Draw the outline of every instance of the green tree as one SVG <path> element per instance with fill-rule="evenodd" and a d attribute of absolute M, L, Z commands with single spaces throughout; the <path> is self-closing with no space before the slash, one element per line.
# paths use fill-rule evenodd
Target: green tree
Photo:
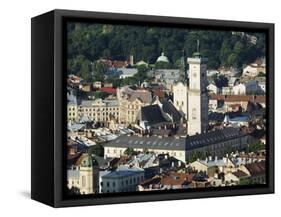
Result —
<path fill-rule="evenodd" d="M 139 71 L 133 76 L 137 81 L 138 83 L 142 83 L 144 81 L 148 78 L 147 75 L 148 70 L 149 70 L 147 66 L 145 65 L 141 65 L 137 67 L 137 71 Z"/>
<path fill-rule="evenodd" d="M 95 99 L 104 99 L 109 96 L 109 94 L 105 92 L 100 91 L 96 91 L 94 94 Z"/>
<path fill-rule="evenodd" d="M 265 149 L 265 145 L 260 141 L 257 142 L 253 144 L 249 144 L 246 148 L 246 152 L 257 152 L 261 150 L 264 150 Z"/>
<path fill-rule="evenodd" d="M 93 81 L 99 81 L 104 82 L 105 74 L 107 70 L 107 68 L 105 64 L 101 62 L 97 61 L 93 62 L 95 63 L 92 63 L 92 69 L 93 77 Z"/>
<path fill-rule="evenodd" d="M 139 153 L 132 148 L 128 147 L 124 152 L 125 155 L 130 156 L 136 155 Z"/>
<path fill-rule="evenodd" d="M 88 152 L 90 155 L 94 154 L 94 155 L 103 157 L 104 155 L 104 147 L 102 145 L 98 144 L 96 145 L 90 146 L 88 150 Z"/>
<path fill-rule="evenodd" d="M 171 68 L 171 64 L 167 62 L 161 61 L 157 62 L 155 64 L 155 69 L 170 69 Z"/>
<path fill-rule="evenodd" d="M 232 53 L 228 56 L 227 60 L 227 64 L 228 66 L 232 66 L 237 67 L 238 61 L 237 55 L 234 53 Z"/>
<path fill-rule="evenodd" d="M 244 179 L 240 181 L 238 185 L 242 186 L 245 185 L 250 185 L 257 184 L 257 183 L 250 179 Z"/>
<path fill-rule="evenodd" d="M 181 56 L 182 49 L 186 50 L 189 57 L 197 50 L 197 40 L 200 39 L 200 53 L 209 59 L 208 64 L 208 68 L 216 68 L 220 66 L 228 67 L 233 65 L 241 68 L 243 64 L 247 64 L 253 62 L 256 58 L 265 56 L 266 52 L 266 35 L 263 33 L 252 33 L 242 34 L 238 32 L 234 33 L 230 31 L 217 31 L 190 29 L 159 27 L 98 24 L 84 23 L 69 23 L 67 26 L 67 61 L 67 73 L 82 75 L 88 80 L 102 79 L 103 77 L 100 72 L 95 75 L 87 75 L 87 72 L 96 74 L 90 65 L 91 61 L 95 61 L 101 58 L 106 58 L 116 60 L 127 60 L 129 55 L 133 54 L 135 61 L 144 60 L 150 63 L 155 63 L 157 58 L 164 49 L 167 56 L 169 56 L 170 64 L 164 63 L 156 63 L 156 68 L 178 68 L 176 62 Z M 251 42 L 252 36 L 257 38 L 256 43 Z"/>
<path fill-rule="evenodd" d="M 219 77 L 216 73 L 213 78 L 215 83 L 218 88 L 220 88 L 228 86 L 228 79 L 227 77 L 223 75 L 219 75 Z"/>

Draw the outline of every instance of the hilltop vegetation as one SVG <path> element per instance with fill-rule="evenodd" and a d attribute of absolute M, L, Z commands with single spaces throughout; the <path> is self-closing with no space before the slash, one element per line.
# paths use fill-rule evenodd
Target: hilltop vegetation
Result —
<path fill-rule="evenodd" d="M 222 66 L 228 67 L 232 66 L 240 68 L 245 64 L 253 62 L 256 58 L 265 56 L 265 35 L 261 33 L 246 33 L 251 36 L 255 36 L 257 39 L 256 43 L 251 42 L 250 38 L 240 33 L 234 34 L 230 31 L 216 31 L 198 30 L 174 28 L 151 27 L 115 25 L 76 23 L 72 23 L 68 25 L 68 47 L 67 51 L 68 57 L 68 74 L 83 74 L 90 73 L 94 71 L 93 67 L 97 67 L 94 62 L 101 58 L 117 60 L 124 60 L 128 59 L 129 55 L 134 55 L 135 62 L 143 60 L 153 65 L 163 50 L 169 59 L 171 68 L 178 68 L 183 48 L 189 57 L 197 50 L 197 39 L 200 39 L 200 51 L 202 55 L 209 58 L 208 68 L 215 69 Z"/>

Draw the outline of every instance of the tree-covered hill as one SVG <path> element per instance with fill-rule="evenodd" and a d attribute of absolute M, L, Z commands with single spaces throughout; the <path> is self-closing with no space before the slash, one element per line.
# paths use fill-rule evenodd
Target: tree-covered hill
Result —
<path fill-rule="evenodd" d="M 174 28 L 133 26 L 79 23 L 70 23 L 67 30 L 68 36 L 68 73 L 78 74 L 82 71 L 89 70 L 90 64 L 101 58 L 117 60 L 124 60 L 128 59 L 129 55 L 134 55 L 134 62 L 144 60 L 150 64 L 154 64 L 158 56 L 164 51 L 171 63 L 171 67 L 177 68 L 179 64 L 183 48 L 189 57 L 197 50 L 197 39 L 200 39 L 200 51 L 202 55 L 209 58 L 208 67 L 213 69 L 222 66 L 234 66 L 240 68 L 245 64 L 253 62 L 256 58 L 265 56 L 265 35 L 261 33 L 246 33 L 248 34 L 238 33 L 234 34 L 230 31 L 211 31 L 190 29 Z M 256 44 L 251 40 L 251 36 L 257 37 Z"/>

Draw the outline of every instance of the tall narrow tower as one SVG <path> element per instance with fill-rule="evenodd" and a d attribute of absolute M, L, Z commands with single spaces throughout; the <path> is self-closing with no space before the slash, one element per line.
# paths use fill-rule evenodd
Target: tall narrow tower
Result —
<path fill-rule="evenodd" d="M 179 78 L 176 84 L 174 85 L 173 86 L 173 100 L 174 104 L 177 109 L 183 116 L 185 120 L 187 120 L 188 114 L 188 81 L 186 65 L 186 59 L 184 49 L 183 51 L 181 61 L 181 65 L 179 74 Z"/>
<path fill-rule="evenodd" d="M 206 84 L 207 84 L 206 73 L 206 64 L 208 60 L 207 58 L 202 58 L 199 52 L 199 40 L 197 43 L 197 52 L 195 53 L 193 58 L 189 58 L 187 59 L 189 66 L 189 79 L 188 102 L 188 122 L 187 131 L 189 135 L 193 135 L 202 133 L 208 129 L 208 98 Z"/>

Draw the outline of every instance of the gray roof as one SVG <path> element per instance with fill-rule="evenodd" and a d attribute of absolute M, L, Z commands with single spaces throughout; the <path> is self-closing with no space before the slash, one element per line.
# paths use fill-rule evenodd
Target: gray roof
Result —
<path fill-rule="evenodd" d="M 119 101 L 117 100 L 102 100 L 102 103 L 105 103 L 107 107 L 117 107 L 119 103 Z M 95 100 L 85 100 L 81 101 L 81 102 L 80 106 L 85 107 L 91 107 L 95 106 L 93 105 L 95 102 Z"/>
<path fill-rule="evenodd" d="M 150 125 L 166 122 L 168 121 L 164 118 L 164 117 L 159 106 L 160 105 L 154 104 L 156 105 L 150 105 L 142 107 L 141 108 L 141 112 L 140 110 L 141 116 L 141 120 L 144 121 L 148 121 Z"/>
<path fill-rule="evenodd" d="M 68 105 L 77 105 L 77 99 L 75 95 L 71 94 L 67 94 L 67 101 Z"/>
<path fill-rule="evenodd" d="M 149 148 L 154 149 L 173 150 L 185 150 L 185 138 L 166 137 L 162 138 L 157 136 L 152 136 L 148 137 L 144 136 L 142 137 L 135 135 L 133 135 L 129 136 L 125 135 L 117 138 L 117 139 L 103 145 L 106 147 L 120 147 L 129 148 L 127 147 L 136 148 Z"/>
<path fill-rule="evenodd" d="M 120 68 L 119 67 L 118 72 L 121 72 L 121 74 L 126 75 L 133 75 L 137 73 L 138 72 L 137 68 Z"/>
<path fill-rule="evenodd" d="M 144 103 L 151 103 L 152 99 L 152 95 L 150 91 L 145 90 L 141 90 L 137 89 L 138 90 L 133 90 L 133 89 L 127 86 L 126 87 L 122 87 L 121 90 L 122 94 L 128 95 L 129 96 L 129 100 L 132 101 L 133 101 L 138 98 L 139 99 Z"/>
<path fill-rule="evenodd" d="M 70 126 L 68 126 L 68 130 L 71 131 L 75 131 L 73 132 L 84 129 L 85 128 L 85 124 L 76 123 Z"/>
<path fill-rule="evenodd" d="M 167 137 L 162 138 L 157 136 L 142 136 L 132 135 L 130 136 L 126 135 L 118 137 L 116 140 L 111 141 L 103 145 L 106 147 L 121 147 L 128 148 L 128 147 L 137 149 L 142 148 L 166 150 L 191 150 L 218 143 L 222 141 L 225 141 L 240 137 L 245 136 L 240 130 L 236 128 L 229 127 L 221 130 L 212 131 L 207 133 L 190 136 L 184 138 L 180 137 L 178 138 L 173 136 Z"/>
<path fill-rule="evenodd" d="M 195 135 L 187 137 L 186 141 L 187 143 L 187 150 L 191 150 L 210 145 L 220 143 L 220 142 L 229 140 L 240 137 L 245 136 L 245 134 L 240 131 L 241 130 L 236 128 L 230 127 L 219 130 L 217 130 L 206 133 Z"/>
<path fill-rule="evenodd" d="M 67 177 L 70 178 L 79 178 L 80 176 L 80 171 L 75 169 L 76 170 L 68 169 L 67 172 Z"/>
<path fill-rule="evenodd" d="M 131 168 L 125 169 L 126 168 L 122 169 L 118 169 L 110 173 L 106 174 L 102 176 L 102 179 L 107 178 L 119 178 L 126 177 L 130 176 L 129 177 L 134 175 L 138 173 L 144 173 L 144 170 L 140 168 Z"/>
<path fill-rule="evenodd" d="M 107 99 L 103 100 L 104 104 L 105 102 L 107 106 L 110 107 L 117 107 L 119 105 L 119 101 L 117 100 L 108 100 Z"/>
<path fill-rule="evenodd" d="M 172 101 L 164 100 L 161 102 L 163 106 L 162 107 L 162 108 L 164 112 L 169 114 L 172 118 L 174 122 L 180 122 L 182 117 L 181 113 L 179 112 L 171 102 Z"/>

